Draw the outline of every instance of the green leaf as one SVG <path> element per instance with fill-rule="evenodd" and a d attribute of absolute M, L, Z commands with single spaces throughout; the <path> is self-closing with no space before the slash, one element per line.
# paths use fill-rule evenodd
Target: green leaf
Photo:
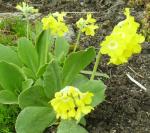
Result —
<path fill-rule="evenodd" d="M 30 106 L 42 106 L 40 107 L 45 106 L 43 107 L 48 106 L 50 105 L 48 105 L 49 99 L 46 97 L 43 87 L 38 86 L 34 86 L 22 92 L 19 96 L 19 105 L 22 109 L 23 108 Z"/>
<path fill-rule="evenodd" d="M 104 101 L 105 97 L 105 93 L 106 87 L 102 81 L 98 80 L 89 80 L 89 81 L 82 84 L 79 84 L 81 85 L 77 87 L 79 88 L 81 92 L 88 92 L 86 91 L 91 92 L 94 94 L 94 95 L 92 103 L 93 108 L 94 107 Z"/>
<path fill-rule="evenodd" d="M 0 44 L 0 61 L 3 61 L 16 64 L 16 65 L 21 66 L 22 65 L 20 61 L 16 52 L 11 48 L 7 46 L 4 46 Z"/>
<path fill-rule="evenodd" d="M 32 42 L 25 38 L 21 38 L 20 40 L 19 38 L 18 45 L 18 53 L 20 58 L 22 62 L 36 74 L 36 73 L 38 69 L 38 64 L 39 66 L 38 61 L 38 56 L 37 52 L 32 43 Z"/>
<path fill-rule="evenodd" d="M 0 83 L 3 89 L 9 90 L 15 93 L 18 91 L 20 92 L 22 89 L 22 83 L 25 79 L 25 78 L 21 70 L 16 65 L 7 63 L 5 62 L 0 62 Z"/>
<path fill-rule="evenodd" d="M 23 72 L 24 72 L 27 77 L 27 78 L 36 79 L 37 78 L 35 74 L 34 74 L 32 70 L 26 67 L 22 67 Z"/>
<path fill-rule="evenodd" d="M 55 48 L 54 53 L 56 58 L 59 62 L 63 62 L 63 61 L 65 58 L 69 50 L 69 45 L 67 41 L 66 41 L 64 37 L 59 37 L 57 38 L 56 39 L 55 44 Z"/>
<path fill-rule="evenodd" d="M 18 99 L 16 95 L 12 92 L 8 90 L 1 90 L 0 93 L 0 103 L 5 104 L 18 104 Z"/>
<path fill-rule="evenodd" d="M 86 126 L 86 119 L 83 117 L 81 118 L 79 123 L 84 126 Z"/>
<path fill-rule="evenodd" d="M 40 68 L 42 66 L 48 62 L 48 52 L 49 48 L 52 44 L 53 41 L 51 40 L 53 40 L 52 37 L 50 37 L 49 31 L 43 31 L 39 36 L 38 40 L 37 41 L 36 48 L 39 56 Z"/>
<path fill-rule="evenodd" d="M 46 72 L 45 71 L 43 78 L 44 76 L 44 86 L 45 92 L 47 96 L 49 99 L 53 98 L 54 94 L 61 89 L 62 83 L 61 70 L 58 64 L 54 59 L 47 67 Z"/>
<path fill-rule="evenodd" d="M 43 133 L 44 129 L 51 125 L 55 122 L 55 115 L 51 108 L 49 107 L 28 107 L 21 111 L 21 112 L 17 118 L 15 128 L 16 126 L 16 132 L 19 133 Z"/>
<path fill-rule="evenodd" d="M 29 89 L 32 85 L 34 82 L 32 79 L 25 79 L 27 80 L 23 81 L 22 86 L 23 90 Z"/>
<path fill-rule="evenodd" d="M 0 84 L 0 90 L 3 90 L 2 86 Z"/>
<path fill-rule="evenodd" d="M 103 77 L 109 79 L 110 78 L 107 74 L 103 73 L 96 72 L 95 75 L 95 76 L 99 77 Z M 88 71 L 84 70 L 80 72 L 80 73 L 88 75 L 92 75 L 93 71 Z"/>
<path fill-rule="evenodd" d="M 31 32 L 30 37 L 31 39 L 32 37 L 32 39 L 36 45 L 36 42 L 39 36 L 42 31 L 43 25 L 41 21 L 37 20 L 36 20 L 34 24 L 34 30 L 33 31 L 29 31 Z M 32 27 L 31 26 L 31 28 L 32 28 Z"/>
<path fill-rule="evenodd" d="M 43 84 L 43 77 L 38 79 L 34 82 L 34 86 L 43 86 L 41 87 L 45 86 Z"/>
<path fill-rule="evenodd" d="M 39 20 L 38 19 L 35 23 L 35 30 L 36 40 L 38 38 L 42 31 L 43 27 L 43 25 L 41 21 Z"/>
<path fill-rule="evenodd" d="M 59 127 L 58 128 L 57 133 L 88 133 L 88 131 L 79 125 L 77 125 L 77 123 L 75 121 L 71 120 L 62 120 L 60 123 Z"/>
<path fill-rule="evenodd" d="M 77 87 L 82 85 L 89 81 L 89 79 L 85 76 L 81 74 L 77 74 L 75 78 L 73 80 L 71 84 L 73 86 Z"/>
<path fill-rule="evenodd" d="M 66 59 L 63 69 L 63 84 L 64 86 L 69 85 L 77 74 L 92 62 L 92 61 L 95 57 L 96 55 L 95 50 L 92 46 L 91 48 L 89 48 L 83 51 L 81 51 L 74 53 L 70 54 L 70 56 Z"/>
<path fill-rule="evenodd" d="M 48 65 L 49 64 L 44 64 L 44 65 L 40 67 L 37 73 L 37 77 L 41 77 L 44 73 L 45 72 Z"/>

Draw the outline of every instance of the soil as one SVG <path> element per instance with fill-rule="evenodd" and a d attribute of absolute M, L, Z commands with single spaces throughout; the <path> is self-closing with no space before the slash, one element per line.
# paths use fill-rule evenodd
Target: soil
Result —
<path fill-rule="evenodd" d="M 100 69 L 110 75 L 110 80 L 106 81 L 107 86 L 106 97 L 106 101 L 104 102 L 96 108 L 94 112 L 90 114 L 87 118 L 88 119 L 87 128 L 90 132 L 91 133 L 150 133 L 150 78 L 150 54 L 142 54 L 134 57 L 130 60 L 128 64 L 121 66 L 115 67 L 117 66 L 111 66 L 103 65 L 104 63 L 101 65 Z M 130 73 L 131 76 L 138 81 L 147 88 L 147 92 L 144 91 L 140 89 L 137 85 L 130 81 L 128 77 L 127 78 L 126 73 Z M 133 68 L 135 72 L 132 71 Z"/>
<path fill-rule="evenodd" d="M 144 49 L 140 55 L 136 55 L 131 58 L 128 63 L 120 66 L 107 65 L 108 57 L 103 57 L 101 62 L 99 66 L 99 71 L 106 73 L 111 77 L 107 81 L 106 79 L 102 79 L 108 87 L 106 91 L 106 100 L 95 109 L 92 113 L 87 116 L 87 124 L 86 129 L 91 133 L 150 133 L 150 42 L 143 43 L 143 49 Z M 124 19 L 123 12 L 123 8 L 127 7 L 127 3 L 121 0 L 96 0 L 96 2 L 88 4 L 81 6 L 79 2 L 64 2 L 60 4 L 54 5 L 40 6 L 40 10 L 43 14 L 47 14 L 50 12 L 60 11 L 75 12 L 84 12 L 89 11 L 95 12 L 93 16 L 97 18 L 98 23 L 101 27 L 97 32 L 96 37 L 88 37 L 82 36 L 81 42 L 83 47 L 87 47 L 91 45 L 99 48 L 99 44 L 104 38 L 107 35 L 111 32 L 113 28 L 119 21 Z M 132 13 L 135 17 L 138 22 L 143 18 L 144 5 L 132 8 Z M 74 28 L 76 33 L 76 30 L 74 24 L 81 16 L 84 16 L 84 14 L 74 13 L 70 13 L 67 18 Z M 134 83 L 127 77 L 127 73 L 136 80 L 144 86 L 147 90 L 145 91 L 138 86 Z M 49 128 L 45 133 L 50 133 L 55 132 L 53 128 Z M 14 11 L 14 9 L 8 11 Z"/>

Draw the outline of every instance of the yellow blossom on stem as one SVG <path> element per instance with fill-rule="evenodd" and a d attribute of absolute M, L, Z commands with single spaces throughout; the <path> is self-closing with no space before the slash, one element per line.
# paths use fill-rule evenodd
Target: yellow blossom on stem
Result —
<path fill-rule="evenodd" d="M 50 102 L 57 115 L 57 118 L 66 119 L 76 119 L 78 121 L 80 120 L 82 116 L 87 114 L 91 112 L 94 108 L 91 105 L 92 101 L 93 93 L 88 92 L 84 93 L 80 92 L 79 89 L 76 88 L 72 86 L 67 86 L 59 92 L 56 92 L 55 94 L 55 98 L 50 101 Z"/>
<path fill-rule="evenodd" d="M 82 30 L 80 31 L 85 32 L 86 35 L 89 35 L 94 36 L 95 34 L 95 29 L 97 29 L 99 27 L 95 25 L 90 24 L 92 25 L 87 26 L 87 27 L 82 29 Z"/>
<path fill-rule="evenodd" d="M 18 10 L 20 10 L 25 17 L 26 18 L 27 26 L 26 28 L 27 38 L 29 38 L 29 15 L 32 13 L 37 13 L 38 11 L 38 9 L 36 9 L 33 7 L 28 5 L 27 3 L 23 2 L 19 4 L 16 6 L 17 11 Z"/>
<path fill-rule="evenodd" d="M 19 4 L 16 6 L 16 9 L 20 10 L 24 15 L 28 15 L 30 13 L 37 13 L 38 11 L 38 9 L 36 9 L 33 7 L 28 5 L 27 3 L 23 2 Z"/>
<path fill-rule="evenodd" d="M 45 30 L 50 29 L 50 30 L 53 35 L 63 36 L 67 31 L 68 33 L 68 28 L 64 22 L 64 16 L 66 16 L 66 13 L 62 13 L 64 12 L 60 13 L 56 12 L 56 13 L 51 14 L 47 17 L 44 17 L 42 20 L 43 26 L 43 30 Z"/>
<path fill-rule="evenodd" d="M 95 34 L 95 29 L 99 28 L 97 27 L 99 26 L 95 25 L 96 19 L 92 18 L 92 15 L 91 14 L 87 14 L 87 19 L 86 20 L 82 18 L 79 19 L 76 23 L 77 27 L 79 28 L 81 32 L 86 33 L 84 34 L 94 36 Z"/>
<path fill-rule="evenodd" d="M 126 19 L 118 23 L 114 28 L 111 34 L 112 35 L 107 36 L 104 41 L 99 45 L 101 45 L 101 49 L 100 50 L 101 54 L 106 54 L 110 56 L 110 60 L 109 63 L 112 63 L 117 65 L 122 64 L 128 62 L 128 59 L 134 54 L 140 53 L 142 48 L 141 47 L 140 43 L 144 42 L 145 38 L 140 34 L 137 33 L 137 31 L 139 27 L 139 23 L 135 22 L 134 17 L 130 15 L 130 13 L 129 8 L 126 8 L 125 11 Z"/>

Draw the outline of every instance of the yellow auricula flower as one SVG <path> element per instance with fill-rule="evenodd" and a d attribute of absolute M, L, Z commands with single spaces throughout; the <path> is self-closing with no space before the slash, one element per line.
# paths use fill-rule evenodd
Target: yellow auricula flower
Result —
<path fill-rule="evenodd" d="M 99 26 L 95 25 L 96 19 L 92 18 L 92 15 L 91 14 L 87 14 L 87 19 L 86 20 L 82 18 L 79 19 L 76 23 L 77 27 L 79 28 L 81 32 L 85 33 L 87 35 L 94 36 L 95 34 L 95 29 L 99 28 L 97 27 Z"/>
<path fill-rule="evenodd" d="M 56 13 L 51 14 L 47 17 L 44 17 L 42 20 L 43 26 L 43 30 L 45 30 L 50 29 L 52 34 L 53 34 L 53 35 L 64 36 L 65 33 L 68 32 L 68 28 L 64 22 L 64 16 L 66 16 L 66 13 L 62 13 L 64 12 L 60 13 L 56 12 Z"/>
<path fill-rule="evenodd" d="M 145 38 L 140 34 L 137 33 L 137 31 L 139 27 L 139 23 L 135 22 L 134 17 L 130 15 L 130 13 L 129 8 L 126 8 L 125 11 L 126 19 L 118 23 L 114 28 L 111 34 L 112 35 L 107 36 L 104 41 L 99 45 L 101 45 L 101 49 L 100 50 L 102 54 L 106 54 L 110 56 L 110 60 L 109 63 L 112 63 L 117 65 L 122 64 L 128 62 L 128 60 L 133 54 L 140 53 L 142 48 L 141 47 L 140 43 L 144 42 Z"/>
<path fill-rule="evenodd" d="M 38 9 L 36 9 L 33 7 L 28 5 L 27 3 L 23 2 L 19 4 L 16 6 L 16 9 L 20 10 L 24 15 L 28 15 L 30 13 L 37 13 L 38 11 Z"/>
<path fill-rule="evenodd" d="M 83 93 L 79 91 L 80 90 L 72 86 L 67 86 L 59 92 L 56 92 L 55 94 L 55 98 L 50 101 L 51 104 L 53 108 L 57 115 L 57 118 L 66 119 L 76 119 L 78 121 L 80 120 L 82 116 L 87 114 L 91 112 L 94 108 L 91 105 L 92 101 L 93 93 L 87 92 Z"/>

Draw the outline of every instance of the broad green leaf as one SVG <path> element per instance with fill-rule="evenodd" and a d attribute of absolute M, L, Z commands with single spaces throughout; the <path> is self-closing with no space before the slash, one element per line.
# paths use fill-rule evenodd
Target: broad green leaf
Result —
<path fill-rule="evenodd" d="M 16 132 L 19 133 L 43 133 L 44 129 L 51 125 L 55 122 L 55 115 L 53 111 L 50 107 L 28 107 L 21 111 L 21 112 L 17 118 L 15 128 L 16 126 Z"/>
<path fill-rule="evenodd" d="M 77 87 L 79 88 L 81 92 L 92 92 L 94 94 L 92 104 L 93 108 L 94 107 L 104 101 L 105 97 L 105 93 L 106 87 L 102 81 L 98 80 L 89 80 L 89 81 L 82 84 L 79 84 L 81 85 Z"/>
<path fill-rule="evenodd" d="M 0 90 L 3 90 L 2 86 L 0 84 Z"/>
<path fill-rule="evenodd" d="M 43 84 L 43 77 L 38 79 L 37 79 L 34 84 L 34 86 L 43 86 L 41 87 L 45 86 Z"/>
<path fill-rule="evenodd" d="M 40 67 L 37 73 L 37 77 L 41 77 L 44 73 L 45 72 L 48 65 L 49 64 L 44 64 L 44 65 Z"/>
<path fill-rule="evenodd" d="M 32 85 L 34 82 L 32 79 L 25 79 L 27 80 L 23 81 L 22 86 L 23 90 L 29 89 Z"/>
<path fill-rule="evenodd" d="M 35 23 L 34 23 L 34 30 L 33 31 L 30 31 L 30 38 L 32 38 L 32 39 L 34 41 L 35 45 L 37 40 L 40 34 L 42 32 L 42 28 L 43 28 L 42 22 L 38 20 L 36 21 L 35 21 Z M 31 39 L 30 40 L 31 40 Z"/>
<path fill-rule="evenodd" d="M 21 66 L 22 65 L 19 59 L 17 54 L 13 49 L 8 46 L 5 46 L 0 44 L 0 61 L 3 61 L 16 64 L 16 65 Z"/>
<path fill-rule="evenodd" d="M 23 72 L 24 72 L 27 77 L 27 78 L 36 79 L 37 79 L 36 75 L 34 73 L 31 69 L 26 67 L 22 67 Z"/>
<path fill-rule="evenodd" d="M 22 92 L 19 96 L 19 105 L 22 109 L 23 108 L 30 106 L 39 106 L 44 107 L 42 106 L 46 107 L 44 106 L 50 106 L 48 105 L 49 99 L 46 97 L 43 87 L 39 86 L 34 86 Z"/>
<path fill-rule="evenodd" d="M 15 93 L 18 92 L 20 92 L 22 89 L 22 83 L 25 79 L 25 78 L 21 70 L 16 65 L 7 63 L 5 62 L 0 62 L 0 83 L 3 89 L 9 90 Z"/>
<path fill-rule="evenodd" d="M 63 68 L 63 84 L 64 86 L 69 85 L 77 74 L 92 62 L 96 55 L 95 50 L 92 46 L 91 48 L 85 49 L 87 50 L 77 52 L 75 53 L 70 54 L 66 60 Z"/>
<path fill-rule="evenodd" d="M 81 74 L 77 74 L 73 80 L 71 84 L 73 86 L 77 87 L 82 85 L 89 81 L 89 79 L 85 76 Z"/>
<path fill-rule="evenodd" d="M 44 77 L 44 86 L 45 92 L 47 96 L 49 99 L 53 98 L 54 94 L 61 89 L 62 83 L 61 70 L 58 64 L 54 59 L 53 61 L 48 64 L 50 65 L 48 65 L 43 77 Z"/>
<path fill-rule="evenodd" d="M 8 90 L 1 90 L 0 93 L 0 103 L 5 104 L 18 104 L 18 99 L 16 95 L 12 92 Z"/>
<path fill-rule="evenodd" d="M 88 131 L 76 123 L 75 121 L 71 120 L 62 120 L 60 123 L 60 125 L 58 127 L 57 133 L 88 133 Z"/>
<path fill-rule="evenodd" d="M 36 74 L 36 73 L 38 69 L 39 64 L 38 61 L 38 56 L 37 52 L 32 43 L 32 42 L 25 38 L 21 38 L 20 40 L 19 38 L 18 45 L 18 54 L 21 60 L 25 65 L 26 66 L 29 68 Z"/>
<path fill-rule="evenodd" d="M 81 118 L 79 123 L 84 126 L 86 126 L 86 119 L 83 117 Z"/>
<path fill-rule="evenodd" d="M 52 39 L 53 41 L 52 37 L 50 37 L 49 31 L 43 31 L 39 36 L 38 41 L 37 39 L 36 49 L 38 53 L 39 57 L 40 67 L 47 63 L 48 61 L 48 54 L 49 48 L 52 44 Z"/>
<path fill-rule="evenodd" d="M 35 23 L 35 29 L 36 41 L 37 39 L 41 33 L 43 28 L 43 25 L 41 21 L 37 20 Z"/>
<path fill-rule="evenodd" d="M 62 62 L 65 58 L 67 54 L 69 49 L 69 45 L 65 38 L 63 37 L 58 37 L 55 42 L 55 48 L 54 52 L 56 59 L 60 62 Z"/>

